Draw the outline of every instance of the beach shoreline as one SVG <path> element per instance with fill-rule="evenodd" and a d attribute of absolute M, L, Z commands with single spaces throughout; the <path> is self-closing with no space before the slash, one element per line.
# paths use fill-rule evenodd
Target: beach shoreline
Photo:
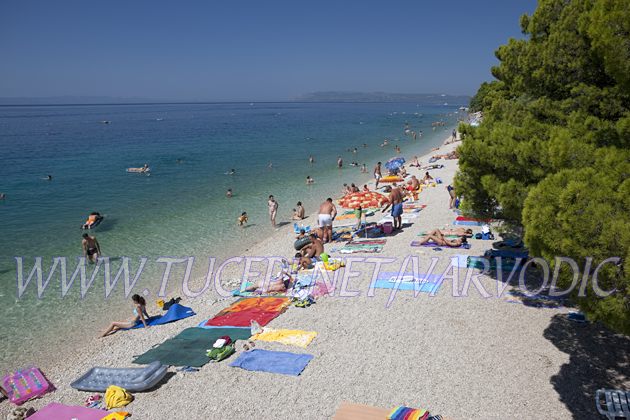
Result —
<path fill-rule="evenodd" d="M 356 267 L 364 268 L 358 276 L 350 279 L 343 290 L 360 292 L 352 297 L 343 297 L 339 287 L 334 296 L 320 298 L 315 305 L 305 309 L 292 308 L 270 323 L 270 327 L 316 331 L 319 335 L 307 349 L 300 349 L 273 343 L 258 343 L 260 348 L 313 354 L 314 358 L 299 378 L 233 369 L 225 363 L 207 365 L 198 372 L 184 373 L 168 368 L 175 375 L 154 391 L 136 394 L 136 400 L 126 409 L 138 418 L 158 418 L 167 413 L 185 412 L 190 419 L 219 418 L 229 411 L 232 418 L 330 418 L 342 400 L 388 408 L 398 405 L 419 406 L 455 419 L 508 418 L 527 418 L 533 411 L 551 413 L 556 420 L 573 418 L 548 379 L 557 374 L 569 360 L 568 355 L 543 334 L 567 308 L 537 309 L 509 303 L 499 298 L 484 299 L 473 287 L 465 299 L 453 297 L 454 286 L 447 281 L 434 297 L 423 293 L 418 297 L 399 291 L 392 301 L 389 291 L 378 290 L 370 297 L 369 286 L 372 273 L 364 260 L 374 254 L 353 256 Z M 183 299 L 182 304 L 192 307 L 198 315 L 171 324 L 119 333 L 105 339 L 95 338 L 104 323 L 81 326 L 95 334 L 72 348 L 72 355 L 58 349 L 33 360 L 58 389 L 41 399 L 28 402 L 26 406 L 40 407 L 52 401 L 79 406 L 90 393 L 75 391 L 68 385 L 93 366 L 132 366 L 132 357 L 217 313 L 236 298 L 224 298 L 213 290 L 195 299 Z M 380 257 L 389 257 L 397 261 L 380 271 L 396 271 L 407 256 L 416 254 L 424 265 L 434 256 L 442 257 L 435 272 L 441 273 L 455 254 L 482 254 L 488 241 L 474 241 L 470 250 L 446 249 L 438 253 L 429 248 L 410 248 L 409 243 L 422 230 L 450 225 L 456 215 L 448 209 L 448 195 L 445 189 L 457 171 L 457 160 L 438 160 L 445 167 L 431 173 L 443 179 L 443 183 L 420 193 L 419 202 L 426 205 L 412 225 L 389 237 Z M 294 227 L 290 224 L 273 231 L 271 235 L 248 248 L 241 256 L 293 256 Z M 239 279 L 242 275 L 242 267 L 233 266 L 224 271 L 224 279 Z M 497 280 L 481 275 L 478 282 L 489 290 L 497 289 Z M 439 153 L 453 151 L 459 143 L 440 146 Z M 5 415 L 12 407 L 5 401 L 0 403 L 0 415 Z M 196 278 L 191 283 L 197 290 L 203 286 L 204 279 Z M 327 250 L 332 257 L 343 257 L 328 245 Z M 423 163 L 436 151 L 430 151 L 419 157 Z M 295 386 L 312 392 L 295 395 Z M 310 224 L 315 223 L 314 212 L 307 219 Z M 149 311 L 155 312 L 154 304 L 149 302 Z M 465 401 L 454 396 L 469 395 Z M 215 387 L 227 392 L 212 392 Z M 369 220 L 378 220 L 380 212 Z M 523 328 L 522 319 L 526 319 L 527 328 Z M 409 173 L 421 174 L 416 168 Z M 463 281 L 463 270 L 458 281 Z"/>

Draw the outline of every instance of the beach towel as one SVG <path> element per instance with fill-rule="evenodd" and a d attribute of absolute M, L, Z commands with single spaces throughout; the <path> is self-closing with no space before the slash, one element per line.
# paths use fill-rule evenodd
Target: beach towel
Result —
<path fill-rule="evenodd" d="M 226 335 L 230 337 L 233 341 L 247 339 L 251 338 L 251 332 L 250 328 L 229 328 L 225 327 L 209 328 L 208 329 L 192 327 L 184 330 L 176 336 L 167 340 L 144 353 L 133 360 L 134 364 L 148 364 L 157 360 L 166 365 L 177 366 L 185 366 L 200 367 L 211 361 L 206 354 L 207 349 L 211 348 L 215 341 L 221 337 Z"/>
<path fill-rule="evenodd" d="M 391 411 L 387 417 L 387 420 L 428 420 L 430 415 L 429 411 L 422 409 L 416 409 L 404 406 L 400 406 L 395 408 Z"/>
<path fill-rule="evenodd" d="M 385 420 L 390 412 L 391 410 L 359 404 L 350 403 L 346 402 L 342 402 L 333 417 L 333 420 Z"/>
<path fill-rule="evenodd" d="M 309 345 L 316 336 L 318 332 L 297 330 L 281 329 L 264 328 L 263 332 L 252 336 L 251 339 L 272 342 L 279 342 L 286 345 L 293 345 L 305 348 Z"/>
<path fill-rule="evenodd" d="M 49 420 L 53 419 L 58 420 L 70 420 L 74 419 L 87 420 L 100 420 L 109 414 L 107 411 L 79 406 L 70 406 L 54 402 L 53 402 L 40 409 L 34 414 L 28 417 L 29 420 Z"/>
<path fill-rule="evenodd" d="M 429 274 L 431 275 L 421 274 L 417 275 L 411 274 L 404 274 L 400 282 L 397 287 L 398 290 L 416 290 L 420 292 L 431 293 L 435 293 L 441 285 L 439 281 L 441 276 L 438 274 Z M 373 286 L 374 288 L 385 289 L 394 289 L 396 285 L 396 281 L 399 273 L 395 272 L 385 272 L 380 273 Z"/>
<path fill-rule="evenodd" d="M 385 239 L 376 239 L 372 240 L 355 240 L 347 243 L 342 247 L 337 251 L 345 254 L 360 253 L 379 253 L 381 252 L 386 241 Z"/>
<path fill-rule="evenodd" d="M 270 297 L 258 297 L 254 298 L 243 298 L 226 308 L 210 319 L 203 325 L 208 326 L 219 326 L 246 327 L 250 326 L 252 320 L 263 326 L 267 324 L 276 317 L 283 312 L 290 303 L 290 299 L 286 298 Z"/>
<path fill-rule="evenodd" d="M 274 373 L 297 376 L 303 371 L 313 357 L 311 354 L 297 354 L 289 352 L 283 352 L 255 349 L 240 354 L 236 360 L 229 365 L 232 367 L 239 367 L 246 370 Z"/>
<path fill-rule="evenodd" d="M 190 308 L 176 303 L 171 305 L 167 312 L 163 315 L 159 316 L 154 316 L 150 317 L 147 321 L 147 326 L 155 326 L 177 321 L 189 317 L 196 315 L 194 311 Z M 131 329 L 139 328 L 144 326 L 140 320 Z"/>
<path fill-rule="evenodd" d="M 436 248 L 434 247 L 453 248 L 462 248 L 462 247 L 466 248 L 463 243 L 458 246 L 439 245 L 434 242 L 427 242 L 422 244 L 419 240 L 415 240 L 411 242 L 410 246 L 415 247 L 429 247 Z"/>
<path fill-rule="evenodd" d="M 457 216 L 456 220 L 452 223 L 455 225 L 477 226 L 481 226 L 489 223 L 493 220 L 489 219 L 480 219 L 470 218 L 463 216 Z"/>

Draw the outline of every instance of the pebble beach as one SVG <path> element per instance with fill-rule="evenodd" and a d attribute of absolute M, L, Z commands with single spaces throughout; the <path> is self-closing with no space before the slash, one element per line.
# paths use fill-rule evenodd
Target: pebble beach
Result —
<path fill-rule="evenodd" d="M 435 273 L 444 273 L 456 254 L 481 255 L 491 247 L 492 241 L 470 239 L 470 249 L 410 247 L 420 232 L 452 226 L 456 214 L 448 208 L 448 194 L 445 187 L 451 183 L 457 170 L 457 160 L 439 159 L 442 169 L 430 170 L 431 175 L 442 179 L 442 184 L 421 191 L 418 202 L 427 206 L 399 232 L 389 235 L 381 253 L 344 255 L 331 249 L 337 245 L 325 245 L 330 257 L 356 259 L 344 267 L 358 273 L 307 308 L 292 307 L 269 323 L 268 327 L 318 332 L 315 340 L 306 348 L 259 341 L 256 348 L 309 354 L 315 356 L 298 377 L 243 370 L 228 366 L 244 349 L 237 343 L 237 353 L 224 362 L 207 364 L 196 372 L 182 372 L 171 366 L 167 377 L 153 390 L 134 394 L 135 400 L 124 409 L 132 414 L 132 419 L 155 419 L 170 416 L 189 419 L 248 418 L 275 419 L 331 419 L 343 401 L 389 409 L 401 405 L 424 408 L 452 419 L 525 419 L 529 418 L 578 419 L 597 419 L 593 397 L 595 390 L 604 387 L 630 388 L 630 340 L 595 324 L 580 325 L 566 320 L 571 307 L 538 307 L 508 300 L 504 294 L 515 286 L 509 284 L 501 297 L 497 292 L 506 286 L 488 274 L 467 280 L 465 267 L 454 274 L 458 281 L 448 277 L 434 295 L 409 291 L 369 290 L 375 264 L 364 260 L 376 256 L 395 260 L 380 269 L 396 273 L 407 256 L 418 256 L 422 273 L 436 257 Z M 183 299 L 181 303 L 194 309 L 197 315 L 163 326 L 120 332 L 101 340 L 95 336 L 75 346 L 72 352 L 39 352 L 33 362 L 55 386 L 57 390 L 24 405 L 38 409 L 53 401 L 80 406 L 91 393 L 75 391 L 68 384 L 94 366 L 127 367 L 140 354 L 189 327 L 194 327 L 237 300 L 208 292 L 195 299 Z M 272 230 L 266 239 L 249 248 L 242 256 L 293 256 L 293 223 Z M 445 154 L 455 149 L 459 143 L 452 143 L 419 158 L 424 165 L 434 154 Z M 5 400 L 0 401 L 0 413 L 3 419 L 14 407 Z M 222 276 L 238 283 L 239 271 L 233 267 Z M 309 209 L 304 225 L 316 224 L 316 215 Z M 419 177 L 425 173 L 413 167 L 409 172 Z M 148 312 L 157 312 L 154 301 L 149 301 Z M 379 211 L 367 221 L 378 221 L 382 216 Z M 401 150 L 409 162 L 413 157 Z M 333 198 L 338 198 L 336 191 L 329 192 Z"/>

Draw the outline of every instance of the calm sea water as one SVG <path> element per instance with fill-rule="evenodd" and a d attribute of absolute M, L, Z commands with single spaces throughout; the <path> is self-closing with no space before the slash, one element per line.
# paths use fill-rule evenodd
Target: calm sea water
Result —
<path fill-rule="evenodd" d="M 36 299 L 36 286 L 31 283 L 22 299 L 17 298 L 15 255 L 24 257 L 25 271 L 29 272 L 37 255 L 43 257 L 45 274 L 53 256 L 67 256 L 71 272 L 81 251 L 81 225 L 92 210 L 105 215 L 105 220 L 94 232 L 105 254 L 115 260 L 121 256 L 155 258 L 159 256 L 227 256 L 238 252 L 272 231 L 267 218 L 266 199 L 272 193 L 280 203 L 278 221 L 288 221 L 297 200 L 303 201 L 309 214 L 322 199 L 340 190 L 341 184 L 365 178 L 350 162 L 366 163 L 370 172 L 376 161 L 393 154 L 393 144 L 399 144 L 404 155 L 411 150 L 421 152 L 435 146 L 455 126 L 458 115 L 454 106 L 426 107 L 414 104 L 321 104 L 277 103 L 273 104 L 203 104 L 0 107 L 0 192 L 7 194 L 0 204 L 0 314 L 3 320 L 0 336 L 0 353 L 9 354 L 24 341 L 76 324 L 77 319 L 94 316 L 101 308 L 117 306 L 111 302 L 100 304 L 88 300 L 90 311 L 70 309 L 87 304 L 71 291 L 70 296 L 60 300 L 59 276 L 53 278 L 42 299 Z M 144 286 L 160 279 L 163 265 L 149 266 L 141 279 Z M 142 166 L 146 162 L 152 167 L 150 176 L 126 173 L 126 168 Z M 244 210 L 251 216 L 248 229 L 237 228 L 236 217 Z M 416 141 L 403 134 L 405 123 L 425 135 Z M 433 132 L 431 122 L 442 120 L 447 124 Z M 336 156 L 344 157 L 344 169 L 336 170 Z M 384 138 L 392 140 L 389 150 L 378 147 Z M 306 175 L 314 177 L 316 185 L 305 186 Z M 232 200 L 224 197 L 228 187 L 235 191 Z M 315 165 L 308 164 L 309 154 L 315 157 Z M 104 296 L 102 283 L 96 296 Z M 356 155 L 347 149 L 358 147 Z M 224 174 L 234 168 L 236 175 Z M 45 325 L 38 321 L 45 315 Z M 50 173 L 52 181 L 44 180 Z"/>

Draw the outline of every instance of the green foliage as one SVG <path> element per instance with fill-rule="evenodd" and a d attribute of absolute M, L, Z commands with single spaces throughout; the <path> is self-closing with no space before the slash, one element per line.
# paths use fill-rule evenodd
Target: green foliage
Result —
<path fill-rule="evenodd" d="M 623 260 L 619 266 L 608 264 L 599 271 L 599 284 L 602 289 L 616 289 L 615 294 L 603 299 L 591 294 L 578 301 L 583 310 L 619 330 L 630 333 L 630 78 L 630 8 L 627 0 L 541 0 L 533 16 L 522 16 L 520 24 L 526 39 L 510 40 L 495 53 L 501 64 L 491 69 L 497 81 L 482 84 L 470 104 L 471 110 L 484 112 L 484 120 L 479 127 L 462 127 L 463 142 L 460 148 L 460 169 L 456 177 L 456 187 L 464 196 L 464 211 L 481 216 L 501 218 L 524 227 L 526 242 L 532 253 L 553 261 L 555 256 L 573 257 L 583 266 L 589 256 L 593 258 L 593 269 L 606 258 L 617 256 Z M 563 264 L 560 281 L 570 283 L 572 278 Z"/>

